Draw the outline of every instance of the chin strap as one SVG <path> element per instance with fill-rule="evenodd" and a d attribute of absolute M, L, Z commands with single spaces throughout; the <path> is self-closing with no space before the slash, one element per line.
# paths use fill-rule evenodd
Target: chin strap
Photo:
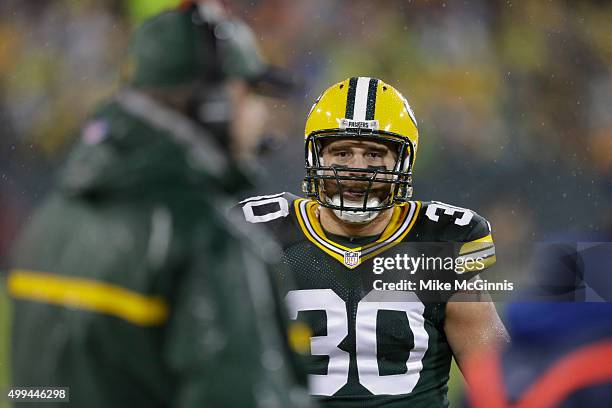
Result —
<path fill-rule="evenodd" d="M 360 224 L 369 222 L 376 218 L 380 213 L 380 211 L 345 211 L 333 209 L 334 214 L 341 220 L 349 223 Z M 344 208 L 362 208 L 363 203 L 355 201 L 344 200 Z M 336 206 L 341 206 L 341 200 L 340 195 L 336 195 L 332 198 L 327 198 L 328 202 Z M 374 197 L 368 199 L 367 206 L 372 207 L 380 205 L 380 200 Z"/>

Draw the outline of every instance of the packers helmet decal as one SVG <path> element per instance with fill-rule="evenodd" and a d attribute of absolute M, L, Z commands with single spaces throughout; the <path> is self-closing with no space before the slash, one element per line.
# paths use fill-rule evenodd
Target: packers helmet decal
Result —
<path fill-rule="evenodd" d="M 340 212 L 371 213 L 372 217 L 361 217 L 366 221 L 376 215 L 378 211 L 389 208 L 408 200 L 412 194 L 412 169 L 417 151 L 418 133 L 416 118 L 406 98 L 393 87 L 378 79 L 367 77 L 352 77 L 329 87 L 319 96 L 309 112 L 305 128 L 305 148 L 306 176 L 303 183 L 304 192 L 324 206 Z M 341 139 L 370 141 L 384 144 L 394 152 L 395 166 L 369 166 L 363 169 L 323 162 L 322 148 L 333 141 Z M 344 193 L 348 188 L 354 188 L 361 186 L 363 199 L 358 202 L 345 202 Z M 331 188 L 336 192 L 334 197 L 330 192 Z M 380 191 L 386 192 L 383 198 Z"/>

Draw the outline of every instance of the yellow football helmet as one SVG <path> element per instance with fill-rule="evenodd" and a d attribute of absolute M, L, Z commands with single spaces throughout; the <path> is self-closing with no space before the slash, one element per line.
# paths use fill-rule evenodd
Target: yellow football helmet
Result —
<path fill-rule="evenodd" d="M 339 211 L 368 212 L 384 210 L 409 199 L 412 194 L 412 169 L 416 155 L 418 143 L 418 135 L 417 122 L 413 112 L 405 97 L 393 87 L 378 79 L 366 77 L 352 77 L 330 87 L 321 94 L 310 110 L 305 127 L 305 142 L 306 176 L 303 183 L 303 190 L 308 196 L 316 199 L 320 205 Z M 321 152 L 323 145 L 333 139 L 361 139 L 383 143 L 395 149 L 396 161 L 393 168 L 356 168 L 333 165 L 323 162 Z M 362 205 L 345 205 L 342 192 L 343 183 L 368 181 Z M 386 183 L 390 185 L 388 197 L 373 204 L 367 201 L 374 183 Z M 325 189 L 325 182 L 334 182 L 340 192 L 338 200 L 331 200 Z"/>

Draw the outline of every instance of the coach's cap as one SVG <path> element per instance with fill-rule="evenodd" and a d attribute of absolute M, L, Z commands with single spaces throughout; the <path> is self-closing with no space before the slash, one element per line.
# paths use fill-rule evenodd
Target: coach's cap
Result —
<path fill-rule="evenodd" d="M 186 2 L 179 8 L 161 13 L 146 21 L 134 34 L 128 50 L 128 57 L 123 68 L 123 77 L 132 87 L 167 87 L 187 84 L 199 81 L 211 82 L 234 78 L 244 79 L 258 92 L 276 96 L 285 96 L 294 90 L 296 83 L 290 73 L 286 70 L 267 64 L 261 56 L 256 39 L 251 29 L 239 19 L 229 18 L 211 5 Z"/>

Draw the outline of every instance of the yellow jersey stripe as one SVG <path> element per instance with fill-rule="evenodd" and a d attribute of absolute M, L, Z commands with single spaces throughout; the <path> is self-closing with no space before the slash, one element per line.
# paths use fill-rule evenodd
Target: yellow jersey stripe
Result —
<path fill-rule="evenodd" d="M 307 199 L 303 198 L 302 199 L 296 200 L 294 204 L 295 208 L 295 213 L 299 224 L 302 231 L 308 240 L 317 246 L 321 250 L 339 262 L 344 263 L 344 251 L 336 248 L 318 239 L 314 232 L 309 229 L 310 224 L 307 225 L 306 215 L 302 213 L 302 207 L 313 204 L 311 203 L 304 203 Z"/>
<path fill-rule="evenodd" d="M 461 247 L 459 253 L 461 255 L 476 251 L 479 251 L 494 246 L 493 241 L 491 234 L 488 234 L 487 236 L 465 243 Z"/>
<path fill-rule="evenodd" d="M 410 223 L 404 232 L 398 237 L 388 244 L 372 252 L 362 256 L 361 260 L 363 261 L 369 259 L 394 246 L 403 240 L 407 234 L 411 231 L 418 217 L 422 204 L 420 201 L 415 201 L 416 207 L 413 215 L 411 217 Z"/>
<path fill-rule="evenodd" d="M 316 210 L 318 205 L 315 201 L 313 201 L 306 204 L 306 216 L 305 220 L 312 228 L 317 237 L 321 239 L 326 242 L 332 246 L 345 251 L 350 251 L 355 250 L 350 248 L 334 242 L 328 239 L 325 234 L 316 214 Z"/>
<path fill-rule="evenodd" d="M 157 296 L 147 296 L 139 294 L 119 286 L 82 278 L 65 277 L 50 273 L 17 269 L 11 271 L 7 280 L 8 291 L 14 298 L 58 305 L 110 315 L 120 318 L 136 325 L 145 326 L 156 326 L 162 324 L 167 320 L 169 309 L 165 300 Z"/>
<path fill-rule="evenodd" d="M 414 202 L 408 205 L 403 204 L 395 207 L 391 220 L 383 233 L 379 239 L 362 247 L 349 248 L 328 239 L 325 235 L 321 225 L 315 214 L 317 203 L 306 199 L 295 200 L 294 207 L 298 222 L 303 232 L 308 239 L 320 249 L 340 262 L 344 264 L 344 256 L 345 252 L 357 252 L 364 253 L 357 265 L 351 266 L 344 265 L 351 269 L 355 268 L 364 261 L 390 248 L 400 242 L 410 231 L 415 223 L 422 205 L 420 201 Z M 370 249 L 371 252 L 366 251 Z"/>
<path fill-rule="evenodd" d="M 393 213 L 392 217 L 389 223 L 381 235 L 378 241 L 382 242 L 386 240 L 394 234 L 400 227 L 405 218 L 406 215 L 409 211 L 409 206 L 405 204 L 402 204 L 395 207 Z M 371 244 L 372 245 L 376 244 L 376 242 Z"/>
<path fill-rule="evenodd" d="M 306 222 L 308 222 L 318 237 L 332 246 L 344 251 L 361 251 L 377 245 L 388 239 L 402 226 L 408 212 L 409 208 L 405 205 L 396 206 L 393 210 L 392 218 L 380 237 L 375 241 L 361 247 L 351 248 L 344 246 L 329 239 L 326 236 L 316 214 L 317 203 L 313 201 L 307 204 L 306 211 L 307 218 Z"/>
<path fill-rule="evenodd" d="M 336 252 L 330 248 L 323 245 L 317 240 L 313 234 L 311 234 L 305 223 L 304 217 L 301 212 L 301 203 L 307 200 L 305 199 L 299 199 L 294 202 L 294 206 L 296 217 L 301 228 L 305 236 L 314 244 L 323 251 L 337 260 L 342 263 L 344 263 L 344 255 Z M 309 203 L 305 205 L 309 205 Z"/>
<path fill-rule="evenodd" d="M 400 242 L 412 228 L 417 217 L 421 204 L 420 202 L 412 202 L 406 207 L 408 213 L 401 218 L 402 222 L 397 226 L 399 227 L 393 229 L 393 234 L 385 240 L 380 239 L 370 245 L 364 246 L 364 255 L 366 255 L 373 251 L 377 251 L 379 253 L 378 249 L 382 247 L 390 248 L 389 244 L 393 244 Z"/>

